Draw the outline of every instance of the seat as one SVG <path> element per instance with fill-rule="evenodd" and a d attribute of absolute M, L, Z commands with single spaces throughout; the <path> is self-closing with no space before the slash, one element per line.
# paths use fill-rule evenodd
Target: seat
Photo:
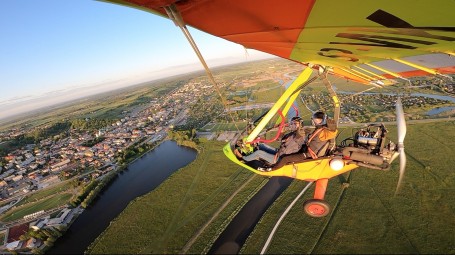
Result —
<path fill-rule="evenodd" d="M 322 157 L 327 155 L 331 150 L 329 148 L 330 143 L 328 140 L 319 150 L 316 155 L 318 156 L 316 157 Z"/>

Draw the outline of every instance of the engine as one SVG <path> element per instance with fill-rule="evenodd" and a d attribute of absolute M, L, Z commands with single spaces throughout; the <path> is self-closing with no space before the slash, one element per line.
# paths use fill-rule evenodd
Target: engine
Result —
<path fill-rule="evenodd" d="M 346 139 L 341 142 L 341 150 L 344 159 L 353 161 L 360 166 L 382 170 L 389 170 L 391 161 L 394 159 L 397 149 L 395 144 L 386 138 L 387 130 L 383 124 L 371 124 L 364 128 L 360 129 L 353 135 L 355 136 Z"/>

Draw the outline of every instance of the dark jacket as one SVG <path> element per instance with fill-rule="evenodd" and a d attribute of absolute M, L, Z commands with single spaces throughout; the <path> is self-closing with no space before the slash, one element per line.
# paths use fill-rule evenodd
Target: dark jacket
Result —
<path fill-rule="evenodd" d="M 300 130 L 296 131 L 294 131 L 290 133 L 285 135 L 282 139 L 280 147 L 278 151 L 278 156 L 281 156 L 295 153 L 299 151 L 304 143 L 306 139 L 304 133 L 300 132 Z"/>

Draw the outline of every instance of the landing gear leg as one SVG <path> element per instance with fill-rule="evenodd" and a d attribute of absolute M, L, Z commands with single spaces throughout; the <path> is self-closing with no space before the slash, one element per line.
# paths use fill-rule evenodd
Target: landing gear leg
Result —
<path fill-rule="evenodd" d="M 328 182 L 328 179 L 320 179 L 316 181 L 316 186 L 314 196 L 314 198 L 306 201 L 304 202 L 303 207 L 305 213 L 312 217 L 323 217 L 329 214 L 330 210 L 330 206 L 324 199 L 325 194 Z"/>

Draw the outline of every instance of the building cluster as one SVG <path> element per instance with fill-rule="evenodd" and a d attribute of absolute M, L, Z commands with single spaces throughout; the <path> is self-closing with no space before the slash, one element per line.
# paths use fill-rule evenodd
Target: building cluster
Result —
<path fill-rule="evenodd" d="M 207 85 L 203 82 L 189 82 L 159 99 L 151 101 L 147 108 L 135 114 L 131 114 L 96 132 L 71 130 L 69 137 L 57 139 L 49 138 L 42 140 L 37 144 L 29 144 L 20 149 L 9 152 L 3 160 L 4 164 L 0 168 L 0 200 L 7 204 L 0 208 L 0 214 L 14 206 L 19 197 L 31 191 L 38 190 L 60 182 L 64 176 L 69 177 L 77 175 L 80 171 L 88 168 L 97 169 L 113 169 L 117 161 L 116 156 L 134 143 L 155 141 L 165 137 L 167 129 L 186 121 L 187 115 L 187 108 L 196 102 L 203 95 L 212 94 L 212 85 Z M 30 227 L 34 229 L 62 224 L 67 224 L 74 213 L 67 210 L 63 219 L 51 219 L 48 214 L 38 212 L 21 221 L 29 221 Z M 35 247 L 41 240 L 35 240 L 28 243 L 19 239 L 6 242 L 0 247 L 6 250 L 22 251 L 28 247 Z M 5 140 L 26 133 L 25 129 L 15 129 L 2 133 L 1 139 Z M 96 138 L 102 138 L 99 142 L 90 147 L 84 145 Z M 38 218 L 36 222 L 30 222 L 30 220 Z M 6 231 L 5 240 L 7 239 L 8 231 Z"/>
<path fill-rule="evenodd" d="M 199 82 L 189 82 L 165 96 L 160 100 L 151 101 L 148 108 L 134 115 L 127 116 L 115 122 L 110 126 L 101 129 L 94 133 L 71 130 L 71 134 L 67 137 L 56 140 L 52 138 L 43 139 L 37 144 L 30 144 L 20 149 L 10 152 L 4 159 L 5 164 L 0 167 L 0 199 L 6 199 L 12 196 L 43 188 L 60 181 L 60 176 L 69 177 L 78 174 L 80 170 L 88 168 L 96 169 L 115 164 L 117 154 L 137 141 L 151 140 L 164 137 L 167 127 L 183 122 L 187 115 L 183 114 L 188 106 L 195 102 L 198 97 L 205 92 L 210 91 L 211 85 L 204 85 Z M 103 137 L 102 141 L 90 147 L 83 145 L 98 137 Z M 12 130 L 3 137 L 12 137 L 27 131 L 21 130 Z"/>
<path fill-rule="evenodd" d="M 19 238 L 30 229 L 35 231 L 42 230 L 46 230 L 46 233 L 56 233 L 60 229 L 65 227 L 71 223 L 83 210 L 80 208 L 71 208 L 63 207 L 59 213 L 53 217 L 46 215 L 41 218 L 35 219 L 44 213 L 44 211 L 40 211 L 29 215 L 24 216 L 25 223 L 18 224 L 8 229 L 8 231 L 2 230 L 5 237 L 4 245 L 2 247 L 4 251 L 27 252 L 34 252 L 38 249 L 42 248 L 45 243 L 38 237 L 34 237 L 32 236 L 27 239 Z"/>
<path fill-rule="evenodd" d="M 339 92 L 338 96 L 341 103 L 341 114 L 355 121 L 360 116 L 366 116 L 370 113 L 372 108 L 376 108 L 382 110 L 394 110 L 398 95 L 390 93 L 370 93 L 368 92 L 360 94 L 345 92 Z M 451 101 L 423 96 L 403 95 L 402 98 L 402 103 L 404 107 L 412 107 L 435 106 L 442 104 L 447 104 Z M 302 95 L 302 100 L 312 108 L 316 109 L 331 109 L 333 106 L 333 102 L 327 93 L 316 93 L 314 94 Z M 395 116 L 385 116 L 385 121 L 394 121 Z"/>

